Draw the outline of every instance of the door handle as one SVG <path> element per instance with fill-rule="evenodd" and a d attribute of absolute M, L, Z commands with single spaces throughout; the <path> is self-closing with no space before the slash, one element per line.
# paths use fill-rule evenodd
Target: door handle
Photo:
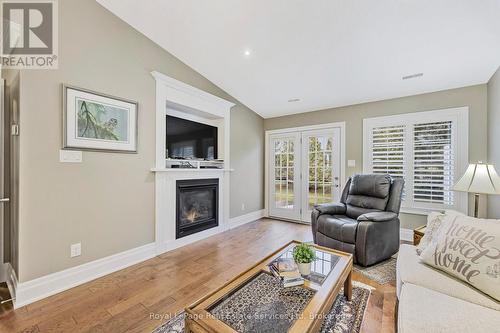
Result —
<path fill-rule="evenodd" d="M 0 203 L 3 203 L 10 202 L 10 198 L 2 198 L 4 199 L 0 199 Z"/>

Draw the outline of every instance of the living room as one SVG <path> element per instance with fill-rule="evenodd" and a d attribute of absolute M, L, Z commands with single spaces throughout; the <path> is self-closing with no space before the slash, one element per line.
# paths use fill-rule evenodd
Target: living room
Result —
<path fill-rule="evenodd" d="M 500 179 L 496 173 L 500 167 L 500 44 L 499 1 L 407 1 L 403 2 L 281 1 L 160 1 L 108 0 L 2 1 L 2 56 L 1 179 L 0 332 L 282 332 L 495 332 L 500 326 Z"/>

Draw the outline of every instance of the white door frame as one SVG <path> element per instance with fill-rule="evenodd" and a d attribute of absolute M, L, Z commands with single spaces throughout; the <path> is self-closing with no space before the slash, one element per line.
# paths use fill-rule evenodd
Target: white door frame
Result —
<path fill-rule="evenodd" d="M 0 199 L 4 199 L 5 194 L 4 191 L 5 186 L 4 169 L 4 163 L 7 162 L 5 158 L 5 151 L 4 147 L 5 141 L 4 142 L 5 116 L 5 80 L 0 78 Z M 4 244 L 5 240 L 4 229 L 4 224 L 8 221 L 4 221 L 4 205 L 8 204 L 8 202 L 0 202 L 0 282 L 3 282 L 7 280 L 7 266 L 4 262 Z"/>
<path fill-rule="evenodd" d="M 340 156 L 340 152 L 342 149 L 340 135 L 341 135 L 341 131 L 339 127 L 331 127 L 326 129 L 309 130 L 300 132 L 301 140 L 302 144 L 301 149 L 301 162 L 300 169 L 303 176 L 301 179 L 301 221 L 310 223 L 312 210 L 309 210 L 308 196 L 309 192 L 309 145 L 305 138 L 312 136 L 321 136 L 327 134 L 331 134 L 334 140 L 333 141 L 334 145 L 332 153 L 332 166 L 331 170 L 332 174 L 332 194 L 333 198 L 341 198 L 341 193 L 340 188 L 341 184 L 340 173 L 340 166 L 343 164 Z"/>
<path fill-rule="evenodd" d="M 265 216 L 269 217 L 269 148 L 269 140 L 271 135 L 276 134 L 282 134 L 290 132 L 296 132 L 334 128 L 340 128 L 340 138 L 341 142 L 340 145 L 341 149 L 340 156 L 341 165 L 340 170 L 340 193 L 342 193 L 343 187 L 345 185 L 346 163 L 346 122 L 334 122 L 333 123 L 329 123 L 317 125 L 304 126 L 271 130 L 266 130 L 265 133 L 265 189 L 264 193 L 265 199 Z"/>

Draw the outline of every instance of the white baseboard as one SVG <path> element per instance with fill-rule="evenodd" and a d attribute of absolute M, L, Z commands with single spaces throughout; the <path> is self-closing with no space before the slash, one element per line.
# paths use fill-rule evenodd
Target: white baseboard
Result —
<path fill-rule="evenodd" d="M 404 241 L 408 241 L 413 242 L 413 231 L 412 229 L 400 228 L 400 240 Z"/>
<path fill-rule="evenodd" d="M 103 258 L 58 272 L 25 282 L 19 282 L 13 269 L 9 264 L 8 277 L 8 283 L 12 296 L 15 297 L 14 303 L 14 307 L 18 308 L 36 301 L 69 289 L 103 276 L 109 274 L 154 257 L 157 253 L 157 246 L 154 242 L 146 245 Z M 260 210 L 230 219 L 229 228 L 231 229 L 259 219 L 265 216 L 265 210 Z M 225 230 L 214 230 L 214 234 L 218 233 Z M 171 246 L 162 252 L 172 250 Z M 177 244 L 181 246 L 184 244 Z"/>
<path fill-rule="evenodd" d="M 247 223 L 255 221 L 266 216 L 266 212 L 263 208 L 262 210 L 260 210 L 249 213 L 239 216 L 232 218 L 230 218 L 229 228 L 232 229 L 238 227 Z"/>
<path fill-rule="evenodd" d="M 151 258 L 156 255 L 156 247 L 154 242 L 146 245 L 142 246 L 116 254 L 87 263 L 25 282 L 18 282 L 14 272 L 15 282 L 12 283 L 15 294 L 14 308 L 18 308 L 44 298 L 74 287 L 84 283 L 114 272 Z"/>
<path fill-rule="evenodd" d="M 17 289 L 18 281 L 16 274 L 13 268 L 10 263 L 6 263 L 7 270 L 6 271 L 7 276 L 6 277 L 6 281 L 10 294 L 13 299 L 13 304 L 14 302 Z"/>

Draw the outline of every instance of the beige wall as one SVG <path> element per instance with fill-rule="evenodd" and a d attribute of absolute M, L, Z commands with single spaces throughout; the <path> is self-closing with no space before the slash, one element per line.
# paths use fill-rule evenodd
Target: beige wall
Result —
<path fill-rule="evenodd" d="M 346 160 L 356 160 L 356 168 L 346 168 L 347 176 L 362 172 L 362 142 L 363 136 L 362 127 L 364 118 L 399 114 L 463 106 L 469 106 L 469 133 L 470 137 L 469 146 L 469 159 L 473 161 L 486 159 L 487 153 L 487 91 L 486 84 L 407 97 L 324 110 L 268 119 L 265 119 L 264 124 L 266 130 L 278 129 L 342 121 L 346 121 Z M 401 219 L 403 228 L 412 229 L 426 222 L 425 216 L 402 214 Z"/>
<path fill-rule="evenodd" d="M 25 281 L 149 243 L 154 242 L 154 174 L 149 171 L 155 160 L 155 82 L 150 73 L 153 69 L 213 94 L 237 103 L 231 112 L 231 166 L 237 170 L 231 176 L 231 217 L 236 216 L 263 208 L 263 119 L 236 101 L 203 77 L 136 31 L 92 0 L 65 0 L 59 2 L 60 41 L 59 70 L 31 70 L 21 72 L 21 133 L 20 264 L 19 279 Z M 61 83 L 73 85 L 133 100 L 139 101 L 139 154 L 127 154 L 84 152 L 82 164 L 63 164 L 58 162 L 62 128 Z M 69 258 L 70 244 L 82 241 L 82 257 Z M 243 202 L 247 211 L 240 210 Z"/>
<path fill-rule="evenodd" d="M 488 143 L 489 141 L 488 150 L 488 163 L 493 164 L 498 172 L 500 172 L 500 70 L 499 68 L 490 80 L 488 84 Z M 488 217 L 500 219 L 500 195 L 490 195 L 488 198 Z"/>
<path fill-rule="evenodd" d="M 252 112 L 241 112 L 244 108 L 238 105 L 231 110 L 231 167 L 235 170 L 231 172 L 230 195 L 230 215 L 233 217 L 264 209 L 264 121 L 260 116 Z M 244 211 L 242 206 L 244 203 Z"/>

